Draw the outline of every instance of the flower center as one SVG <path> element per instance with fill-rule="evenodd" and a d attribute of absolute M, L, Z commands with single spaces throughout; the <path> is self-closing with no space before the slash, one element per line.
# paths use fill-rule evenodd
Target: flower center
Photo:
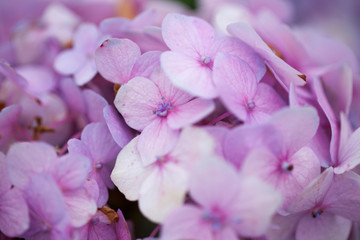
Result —
<path fill-rule="evenodd" d="M 103 165 L 101 162 L 96 162 L 95 167 L 97 169 L 101 169 Z"/>
<path fill-rule="evenodd" d="M 221 229 L 225 224 L 225 219 L 224 215 L 219 212 L 219 211 L 215 209 L 210 211 L 208 210 L 205 211 L 202 216 L 204 220 L 210 223 L 213 231 L 217 231 Z"/>
<path fill-rule="evenodd" d="M 288 172 L 286 173 L 290 173 L 294 168 L 294 167 L 291 163 L 287 162 L 283 162 L 281 167 L 283 171 Z"/>
<path fill-rule="evenodd" d="M 247 101 L 246 106 L 247 109 L 249 110 L 253 110 L 255 108 L 255 104 L 252 100 L 248 100 L 250 101 Z"/>
<path fill-rule="evenodd" d="M 169 101 L 165 101 L 165 98 L 163 97 L 161 97 L 162 101 L 157 104 L 157 108 L 153 110 L 153 113 L 160 117 L 166 117 L 168 113 L 168 111 L 173 109 L 173 108 L 170 102 Z"/>
<path fill-rule="evenodd" d="M 208 56 L 206 55 L 201 57 L 201 62 L 203 65 L 207 65 L 211 62 L 211 58 Z"/>
<path fill-rule="evenodd" d="M 317 210 L 312 211 L 312 213 L 311 213 L 313 218 L 317 218 L 318 217 L 322 214 L 323 214 L 324 211 L 320 209 L 315 209 Z"/>

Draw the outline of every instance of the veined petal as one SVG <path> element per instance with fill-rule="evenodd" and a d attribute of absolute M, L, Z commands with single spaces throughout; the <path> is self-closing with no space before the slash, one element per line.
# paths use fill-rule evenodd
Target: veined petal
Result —
<path fill-rule="evenodd" d="M 157 86 L 150 80 L 142 77 L 135 77 L 130 81 L 119 89 L 114 102 L 115 106 L 122 115 L 129 126 L 137 130 L 142 130 L 158 117 L 158 116 L 152 112 L 157 108 L 157 104 L 162 101 L 162 97 Z"/>
<path fill-rule="evenodd" d="M 200 59 L 189 57 L 177 52 L 168 51 L 161 54 L 161 65 L 163 70 L 169 78 L 174 85 L 183 90 L 191 94 L 196 96 L 200 96 L 206 98 L 213 98 L 217 96 L 217 92 L 215 87 L 212 81 L 212 70 L 206 65 L 202 65 Z"/>
<path fill-rule="evenodd" d="M 247 116 L 248 107 L 249 103 L 253 101 L 254 96 L 256 92 L 257 81 L 255 76 L 249 65 L 239 58 L 223 53 L 218 53 L 215 59 L 214 66 L 214 72 L 213 79 L 216 86 L 221 99 L 224 103 L 238 118 L 242 120 L 246 120 Z"/>
<path fill-rule="evenodd" d="M 297 227 L 296 234 L 296 239 L 301 240 L 317 240 L 340 239 L 347 239 L 350 232 L 351 226 L 351 221 L 342 217 L 334 215 L 325 211 L 322 215 L 314 219 L 311 214 L 312 213 L 307 213 L 300 221 Z"/>
<path fill-rule="evenodd" d="M 108 105 L 104 107 L 103 112 L 106 123 L 113 138 L 116 143 L 122 148 L 134 137 L 134 135 L 126 124 L 124 120 L 120 117 L 119 113 L 115 110 L 113 106 Z"/>
<path fill-rule="evenodd" d="M 18 236 L 24 232 L 29 226 L 30 222 L 28 209 L 26 201 L 24 200 L 23 193 L 18 189 L 14 188 L 10 189 L 10 187 L 6 192 L 2 191 L 0 195 L 0 231 L 9 237 L 14 237 Z"/>
<path fill-rule="evenodd" d="M 139 137 L 137 148 L 138 149 L 144 166 L 146 166 L 154 162 L 159 157 L 163 156 L 171 151 L 175 145 L 178 139 L 179 134 L 179 130 L 175 130 L 170 128 L 167 123 L 166 119 L 155 119 L 152 123 L 145 127 Z"/>
<path fill-rule="evenodd" d="M 283 156 L 290 156 L 302 147 L 309 143 L 315 134 L 318 128 L 319 124 L 319 118 L 317 113 L 315 109 L 311 107 L 295 107 L 293 108 L 285 108 L 282 110 L 277 112 L 271 117 L 270 122 L 279 132 L 281 134 L 283 142 L 282 152 Z"/>
<path fill-rule="evenodd" d="M 7 157 L 7 161 L 11 182 L 17 187 L 24 189 L 28 183 L 32 175 L 36 173 L 40 173 L 48 170 L 52 163 L 56 160 L 57 156 L 55 149 L 51 146 L 45 143 L 39 142 L 23 142 L 21 143 L 17 143 L 12 145 L 8 152 Z"/>
<path fill-rule="evenodd" d="M 266 71 L 266 67 L 263 59 L 256 53 L 245 43 L 237 38 L 231 37 L 224 37 L 215 41 L 215 45 L 213 47 L 213 51 L 226 53 L 240 58 L 243 61 L 248 64 L 251 69 L 254 73 L 258 82 L 262 79 Z"/>
<path fill-rule="evenodd" d="M 107 40 L 96 50 L 95 55 L 95 60 L 97 68 L 100 74 L 106 79 L 114 83 L 118 83 L 122 84 L 128 82 L 130 79 L 130 75 L 133 67 L 135 63 L 141 54 L 139 47 L 135 43 L 130 40 L 126 39 L 120 39 L 112 38 Z"/>
<path fill-rule="evenodd" d="M 137 145 L 139 136 L 137 136 L 126 145 L 119 154 L 117 158 L 115 166 L 111 174 L 111 179 L 116 186 L 125 196 L 128 200 L 133 201 L 138 200 L 140 196 L 140 190 L 143 183 L 147 177 L 150 173 L 148 169 L 144 168 L 142 165 L 141 159 L 137 149 Z"/>
<path fill-rule="evenodd" d="M 174 13 L 169 13 L 164 19 L 162 25 L 162 32 L 163 38 L 168 47 L 173 51 L 181 53 L 190 56 L 195 56 L 200 53 L 201 55 L 206 54 L 208 50 L 213 43 L 214 38 L 215 34 L 214 30 L 210 24 L 200 18 L 192 17 Z"/>
<path fill-rule="evenodd" d="M 171 211 L 183 203 L 188 186 L 188 174 L 185 170 L 173 163 L 165 163 L 165 165 L 159 167 L 155 165 L 151 174 L 147 177 L 142 186 L 140 192 L 141 196 L 139 200 L 139 206 L 140 210 L 146 217 L 155 222 L 160 223 L 164 221 L 165 217 L 169 215 Z"/>
<path fill-rule="evenodd" d="M 198 122 L 209 114 L 215 109 L 215 105 L 213 101 L 204 99 L 197 98 L 186 103 L 182 105 L 176 106 L 172 109 L 167 118 L 168 123 L 171 128 L 176 129 L 182 128 L 188 125 Z"/>

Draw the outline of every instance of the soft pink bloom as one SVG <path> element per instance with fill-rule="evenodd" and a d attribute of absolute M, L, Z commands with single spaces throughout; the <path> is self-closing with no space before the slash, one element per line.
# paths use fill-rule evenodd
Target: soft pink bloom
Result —
<path fill-rule="evenodd" d="M 203 118 L 211 112 L 214 108 L 213 101 L 196 98 L 176 88 L 163 73 L 160 69 L 156 69 L 149 79 L 142 77 L 136 77 L 132 79 L 126 84 L 121 87 L 114 102 L 116 107 L 122 115 L 129 126 L 137 130 L 142 132 L 139 138 L 138 147 L 143 163 L 147 165 L 155 161 L 157 156 L 162 156 L 169 152 L 173 147 L 177 139 L 179 133 L 179 129 L 188 125 L 195 123 Z"/>
<path fill-rule="evenodd" d="M 65 206 L 67 214 L 71 217 L 70 220 L 72 225 L 78 227 L 84 225 L 96 211 L 96 204 L 86 191 L 84 187 L 90 168 L 90 160 L 80 155 L 72 154 L 68 154 L 58 158 L 55 148 L 43 142 L 21 142 L 12 145 L 7 154 L 6 160 L 8 165 L 10 178 L 13 185 L 21 189 L 28 189 L 31 181 L 34 181 L 41 185 L 41 181 L 45 181 L 49 184 L 49 189 L 53 189 L 54 183 L 57 189 L 51 191 L 57 191 L 61 194 L 56 193 L 58 199 L 55 201 L 62 201 Z M 47 195 L 46 190 L 39 189 L 38 191 L 45 191 L 40 194 Z M 30 189 L 28 194 L 33 194 Z"/>
<path fill-rule="evenodd" d="M 85 156 L 91 160 L 91 171 L 89 174 L 88 178 L 93 179 L 96 181 L 99 187 L 99 199 L 97 199 L 97 204 L 99 208 L 105 205 L 108 199 L 108 188 L 113 188 L 114 186 L 110 178 L 110 174 L 112 167 L 113 169 L 115 159 L 121 148 L 117 144 L 113 139 L 107 127 L 104 123 L 91 123 L 84 128 L 81 135 L 81 140 L 75 139 L 70 139 L 68 143 L 69 152 L 79 154 Z"/>
<path fill-rule="evenodd" d="M 320 174 L 320 164 L 318 158 L 311 149 L 305 146 L 315 134 L 318 127 L 319 120 L 315 109 L 309 108 L 301 108 L 285 109 L 275 114 L 270 118 L 269 122 L 276 130 L 275 134 L 278 134 L 278 145 L 281 148 L 277 151 L 273 149 L 267 149 L 268 145 L 260 146 L 254 149 L 246 158 L 242 166 L 241 171 L 244 175 L 256 176 L 271 184 L 283 194 L 284 198 L 284 204 L 282 209 L 286 210 L 290 203 L 307 184 Z M 268 138 L 265 134 L 263 137 Z"/>
<path fill-rule="evenodd" d="M 75 82 L 79 85 L 83 85 L 90 81 L 95 75 L 97 71 L 95 64 L 95 52 L 96 48 L 100 45 L 104 38 L 99 32 L 96 26 L 88 23 L 80 25 L 76 32 L 74 34 L 73 44 L 73 48 L 62 52 L 58 55 L 54 63 L 54 68 L 60 73 L 64 75 L 68 75 L 73 74 Z"/>
<path fill-rule="evenodd" d="M 146 166 L 142 165 L 142 160 L 136 148 L 139 137 L 134 138 L 119 154 L 114 168 L 111 175 L 111 179 L 129 201 L 139 200 L 139 206 L 142 213 L 151 220 L 155 222 L 162 222 L 167 215 L 175 208 L 183 203 L 189 184 L 189 174 L 196 164 L 200 161 L 210 157 L 213 153 L 214 147 L 214 143 L 210 136 L 203 130 L 192 127 L 188 127 L 183 130 L 175 147 L 169 153 L 158 158 L 158 160 L 150 165 Z"/>
<path fill-rule="evenodd" d="M 269 225 L 272 216 L 281 202 L 281 196 L 269 186 L 255 178 L 242 177 L 229 165 L 225 163 L 222 159 L 210 158 L 197 168 L 192 174 L 190 180 L 190 194 L 193 199 L 198 205 L 186 204 L 176 209 L 165 219 L 161 239 L 229 239 L 233 240 L 238 239 L 238 235 L 246 237 L 254 237 L 262 235 L 266 230 Z"/>
<path fill-rule="evenodd" d="M 216 53 L 220 51 L 228 53 L 237 56 L 246 62 L 254 72 L 257 80 L 260 80 L 266 71 L 264 64 L 254 51 L 241 41 L 237 39 L 228 37 L 220 37 L 216 36 L 214 29 L 205 21 L 201 19 L 172 13 L 167 15 L 164 20 L 162 26 L 162 32 L 164 40 L 171 51 L 164 52 L 161 56 L 161 64 L 164 71 L 172 82 L 178 87 L 194 95 L 212 99 L 218 95 L 217 90 L 213 82 L 212 71 Z"/>
<path fill-rule="evenodd" d="M 311 240 L 326 239 L 346 239 L 350 233 L 351 225 L 351 221 L 359 221 L 360 215 L 357 207 L 360 202 L 359 194 L 360 188 L 360 179 L 358 175 L 353 173 L 349 173 L 344 175 L 334 175 L 331 166 L 317 178 L 308 185 L 304 190 L 293 202 L 290 211 L 296 214 L 285 217 L 279 217 L 278 226 L 277 231 L 275 227 L 269 233 L 272 239 L 286 239 L 286 235 L 281 238 L 278 237 L 284 227 L 293 230 L 287 231 L 287 237 L 296 231 L 296 239 L 303 240 L 307 239 Z"/>
<path fill-rule="evenodd" d="M 282 100 L 272 87 L 264 83 L 258 83 L 255 74 L 248 64 L 239 58 L 223 53 L 218 53 L 214 62 L 214 69 L 213 80 L 220 97 L 229 110 L 234 113 L 236 117 L 245 122 L 260 122 L 264 121 L 273 113 L 285 105 Z"/>

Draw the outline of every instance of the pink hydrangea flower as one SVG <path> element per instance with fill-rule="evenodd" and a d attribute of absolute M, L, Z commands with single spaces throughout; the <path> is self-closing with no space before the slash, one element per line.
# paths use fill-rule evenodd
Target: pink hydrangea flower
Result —
<path fill-rule="evenodd" d="M 146 165 L 150 164 L 155 161 L 158 156 L 164 155 L 170 151 L 176 142 L 179 133 L 179 129 L 196 122 L 202 119 L 214 109 L 214 105 L 213 101 L 196 98 L 176 88 L 163 73 L 160 69 L 156 69 L 149 79 L 142 77 L 136 77 L 132 79 L 126 84 L 121 87 L 114 102 L 116 107 L 122 115 L 129 126 L 141 132 L 138 143 L 138 149 L 143 162 Z"/>

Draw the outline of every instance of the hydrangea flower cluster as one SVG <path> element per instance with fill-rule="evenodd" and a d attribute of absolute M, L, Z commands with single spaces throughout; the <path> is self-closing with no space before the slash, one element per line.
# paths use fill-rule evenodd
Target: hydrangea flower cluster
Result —
<path fill-rule="evenodd" d="M 340 41 L 311 28 L 295 28 L 291 21 L 294 12 L 290 2 L 257 0 L 246 2 L 230 1 L 200 1 L 198 12 L 192 12 L 172 2 L 118 0 L 83 2 L 59 1 L 53 2 L 33 1 L 35 11 L 29 12 L 27 0 L 0 2 L 0 21 L 7 24 L 1 27 L 0 48 L 0 239 L 14 238 L 68 240 L 128 240 L 135 239 L 142 227 L 127 221 L 127 209 L 112 209 L 110 202 L 120 201 L 109 194 L 109 190 L 118 189 L 128 201 L 137 201 L 140 213 L 158 227 L 144 239 L 175 240 L 236 240 L 240 239 L 269 240 L 342 240 L 359 238 L 360 206 L 360 66 L 354 51 Z M 15 3 L 21 3 L 13 17 L 9 15 Z M 26 20 L 19 24 L 20 16 Z"/>

